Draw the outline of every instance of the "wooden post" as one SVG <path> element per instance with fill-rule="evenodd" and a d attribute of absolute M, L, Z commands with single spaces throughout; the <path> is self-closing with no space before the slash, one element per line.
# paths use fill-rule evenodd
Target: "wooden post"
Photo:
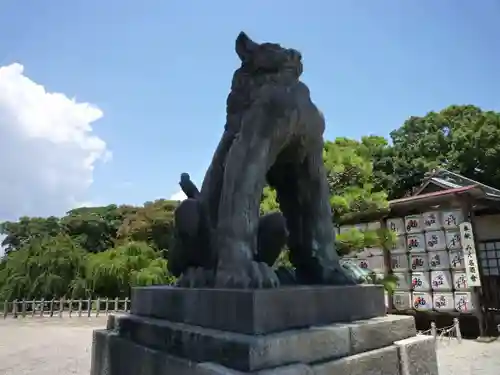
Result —
<path fill-rule="evenodd" d="M 431 336 L 435 338 L 433 339 L 437 339 L 437 331 L 436 324 L 435 322 L 431 322 L 431 327 L 430 332 L 431 330 Z"/>
<path fill-rule="evenodd" d="M 98 296 L 96 303 L 96 317 L 98 317 L 100 312 L 100 304 L 101 302 L 99 297 Z"/>
<path fill-rule="evenodd" d="M 483 274 L 482 265 L 477 253 L 479 250 L 479 243 L 475 223 L 475 215 L 472 206 L 472 202 L 470 196 L 466 196 L 461 198 L 462 206 L 462 210 L 464 221 L 470 222 L 474 239 L 474 245 L 476 250 L 477 264 L 480 279 Z M 472 287 L 472 303 L 475 308 L 474 313 L 478 320 L 479 336 L 482 337 L 486 337 L 486 330 L 487 318 L 482 297 L 482 287 Z"/>
<path fill-rule="evenodd" d="M 16 298 L 13 302 L 12 313 L 13 313 L 13 317 L 15 318 L 19 317 L 17 315 L 18 305 L 18 301 Z"/>
<path fill-rule="evenodd" d="M 72 316 L 73 305 L 73 301 L 71 298 L 68 303 L 69 303 L 69 311 L 68 311 L 70 319 Z"/>
<path fill-rule="evenodd" d="M 386 241 L 384 241 L 383 247 L 384 264 L 385 268 L 384 273 L 384 278 L 393 274 L 392 268 L 390 250 L 386 245 Z M 386 291 L 384 292 L 388 294 L 388 300 L 387 313 L 390 313 L 396 310 L 394 304 L 394 299 L 393 294 Z M 388 220 L 384 217 L 379 220 L 380 225 L 380 229 L 379 233 L 383 233 L 381 232 L 384 231 L 384 236 L 386 235 L 385 231 L 388 231 L 386 220 Z"/>
<path fill-rule="evenodd" d="M 457 318 L 453 318 L 454 328 L 458 342 L 461 343 L 462 339 L 462 337 L 461 333 L 459 319 Z"/>
<path fill-rule="evenodd" d="M 118 311 L 118 305 L 119 301 L 118 297 L 116 297 L 114 303 L 114 312 L 117 313 Z"/>
<path fill-rule="evenodd" d="M 40 317 L 43 317 L 44 316 L 45 300 L 43 297 L 40 302 L 40 307 L 41 305 L 40 312 Z"/>
<path fill-rule="evenodd" d="M 6 299 L 4 302 L 3 311 L 3 315 L 5 320 L 7 316 L 9 311 L 9 303 Z"/>
<path fill-rule="evenodd" d="M 87 302 L 88 302 L 87 306 L 88 310 L 87 311 L 87 315 L 90 319 L 91 315 L 92 307 L 92 299 L 89 298 Z"/>
<path fill-rule="evenodd" d="M 63 296 L 61 299 L 60 297 L 59 304 L 59 317 L 61 318 L 63 317 L 64 307 L 65 300 Z"/>
<path fill-rule="evenodd" d="M 105 314 L 108 315 L 109 311 L 109 299 L 110 298 L 106 297 L 105 304 Z"/>
<path fill-rule="evenodd" d="M 129 300 L 127 296 L 125 299 L 124 306 L 124 312 L 128 312 L 128 304 Z"/>
<path fill-rule="evenodd" d="M 21 315 L 24 319 L 26 316 L 26 302 L 23 298 L 21 305 Z"/>
<path fill-rule="evenodd" d="M 78 302 L 78 316 L 81 317 L 82 315 L 82 310 L 83 304 L 81 298 Z"/>
<path fill-rule="evenodd" d="M 49 312 L 49 316 L 52 317 L 53 317 L 54 311 L 54 298 L 52 298 L 50 302 L 49 309 L 50 309 Z"/>

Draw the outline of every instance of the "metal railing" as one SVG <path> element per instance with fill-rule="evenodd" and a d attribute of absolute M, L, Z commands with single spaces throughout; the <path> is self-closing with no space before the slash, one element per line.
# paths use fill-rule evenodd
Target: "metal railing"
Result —
<path fill-rule="evenodd" d="M 130 298 L 121 299 L 117 298 L 111 299 L 107 298 L 87 299 L 78 299 L 74 300 L 61 298 L 48 300 L 43 299 L 39 300 L 24 300 L 4 301 L 0 305 L 3 309 L 3 316 L 5 320 L 8 317 L 16 318 L 37 317 L 63 317 L 66 315 L 70 317 L 74 316 L 81 317 L 89 317 L 93 316 L 97 317 L 101 314 L 106 315 L 110 313 L 122 313 L 129 312 L 130 308 Z"/>

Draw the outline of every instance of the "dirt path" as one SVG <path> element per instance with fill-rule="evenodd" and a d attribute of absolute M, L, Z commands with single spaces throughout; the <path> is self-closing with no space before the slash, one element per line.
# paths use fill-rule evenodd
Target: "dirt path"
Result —
<path fill-rule="evenodd" d="M 0 375 L 89 375 L 90 369 L 90 354 L 93 329 L 105 327 L 106 317 L 98 318 L 33 318 L 0 320 Z M 455 340 L 444 340 L 439 342 L 438 349 L 438 354 L 440 365 L 440 375 L 497 375 L 500 371 L 500 341 L 492 344 L 483 344 L 465 340 L 460 344 Z"/>

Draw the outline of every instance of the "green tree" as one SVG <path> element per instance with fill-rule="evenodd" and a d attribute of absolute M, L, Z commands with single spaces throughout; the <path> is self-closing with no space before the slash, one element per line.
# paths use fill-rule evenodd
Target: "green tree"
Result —
<path fill-rule="evenodd" d="M 154 202 L 146 202 L 143 207 L 110 205 L 101 207 L 84 207 L 69 211 L 64 217 L 35 218 L 23 217 L 16 221 L 0 223 L 0 234 L 6 235 L 3 244 L 7 251 L 7 256 L 0 260 L 0 298 L 12 299 L 19 298 L 57 298 L 65 296 L 76 298 L 97 295 L 111 297 L 128 295 L 131 286 L 173 282 L 167 270 L 164 256 L 173 238 L 173 213 L 178 203 L 164 200 L 159 200 Z"/>
<path fill-rule="evenodd" d="M 279 211 L 279 205 L 277 201 L 276 191 L 270 187 L 266 186 L 263 191 L 262 198 L 261 197 L 260 211 L 261 215 L 267 214 L 267 213 Z"/>
<path fill-rule="evenodd" d="M 116 205 L 109 205 L 102 207 L 83 207 L 69 211 L 66 216 L 62 218 L 61 223 L 65 232 L 69 235 L 85 249 L 89 252 L 95 253 L 103 251 L 113 247 L 119 225 L 120 226 L 123 219 Z"/>
<path fill-rule="evenodd" d="M 379 137 L 366 137 L 361 142 L 345 138 L 338 138 L 333 142 L 326 141 L 324 151 L 324 161 L 330 188 L 330 201 L 335 223 L 340 223 L 353 214 L 362 212 L 386 210 L 388 206 L 387 195 L 384 191 L 378 191 L 374 188 L 377 183 L 373 169 L 373 155 L 376 149 L 375 140 L 381 149 L 387 146 Z"/>
<path fill-rule="evenodd" d="M 9 300 L 25 298 L 46 298 L 59 297 L 73 293 L 75 287 L 74 280 L 83 277 L 87 253 L 66 234 L 59 234 L 53 237 L 47 236 L 39 236 L 33 238 L 16 251 L 9 253 L 0 268 L 0 298 Z"/>
<path fill-rule="evenodd" d="M 359 141 L 341 137 L 332 142 L 325 142 L 323 158 L 330 189 L 330 202 L 332 209 L 334 223 L 339 224 L 351 219 L 357 214 L 368 211 L 375 212 L 383 212 L 388 209 L 387 194 L 382 190 L 389 179 L 385 171 L 374 172 L 374 159 L 380 166 L 389 164 L 390 146 L 385 138 L 376 136 L 366 136 Z M 383 231 L 369 232 L 362 233 L 356 229 L 337 237 L 337 248 L 340 254 L 345 254 L 371 246 L 378 246 L 385 247 L 389 245 L 390 239 L 388 234 Z M 267 186 L 264 190 L 260 208 L 262 213 L 279 210 L 279 205 L 276 199 L 276 192 Z M 277 265 L 289 265 L 287 251 L 285 248 L 277 261 Z"/>
<path fill-rule="evenodd" d="M 19 249 L 33 239 L 48 236 L 55 236 L 61 232 L 60 220 L 57 218 L 52 216 L 47 218 L 33 217 L 22 217 L 16 222 L 11 222 L 7 221 L 0 224 L 0 234 L 5 236 L 1 244 L 4 247 L 7 254 L 11 252 Z"/>
<path fill-rule="evenodd" d="M 370 160 L 372 164 L 371 181 L 373 183 L 374 191 L 387 191 L 395 183 L 395 177 L 393 167 L 394 154 L 393 149 L 389 144 L 387 139 L 380 136 L 371 135 L 369 136 L 363 136 L 357 146 L 359 154 L 366 159 Z"/>
<path fill-rule="evenodd" d="M 413 187 L 418 186 L 427 173 L 433 169 L 439 167 L 445 168 L 496 188 L 500 188 L 500 129 L 500 114 L 492 111 L 484 111 L 473 105 L 451 106 L 439 112 L 430 112 L 422 117 L 411 117 L 399 128 L 391 132 L 393 165 L 375 163 L 376 171 L 388 175 L 392 175 L 391 183 L 387 184 L 387 190 L 390 198 L 399 198 L 411 192 Z"/>
<path fill-rule="evenodd" d="M 167 261 L 161 257 L 161 254 L 152 248 L 147 243 L 141 242 L 131 242 L 116 248 L 96 254 L 93 254 L 88 257 L 86 272 L 88 285 L 87 288 L 91 290 L 92 294 L 103 296 L 130 296 L 130 287 L 141 285 L 167 284 L 172 283 L 174 279 L 170 276 L 167 267 Z"/>
<path fill-rule="evenodd" d="M 376 136 L 368 136 L 359 141 L 341 137 L 332 142 L 325 141 L 323 157 L 330 189 L 330 201 L 335 222 L 340 222 L 346 214 L 386 209 L 388 205 L 387 200 L 387 195 L 384 191 L 385 186 L 390 184 L 390 176 L 383 170 L 374 171 L 374 162 L 378 163 L 380 169 L 384 166 L 390 164 L 390 154 L 391 150 L 385 138 Z M 262 214 L 279 210 L 279 205 L 276 199 L 276 192 L 267 186 L 263 192 L 260 208 Z"/>
<path fill-rule="evenodd" d="M 117 232 L 117 240 L 121 243 L 125 243 L 129 241 L 134 241 L 145 242 L 157 250 L 167 250 L 171 245 L 173 240 L 174 220 L 174 212 L 178 204 L 178 201 L 173 201 L 160 199 L 153 202 L 146 202 L 143 207 L 138 208 L 135 212 L 125 217 Z"/>

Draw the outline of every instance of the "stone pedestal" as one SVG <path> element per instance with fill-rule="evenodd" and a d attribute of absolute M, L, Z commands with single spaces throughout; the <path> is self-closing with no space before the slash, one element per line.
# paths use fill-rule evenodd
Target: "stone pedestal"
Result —
<path fill-rule="evenodd" d="M 430 337 L 416 336 L 414 317 L 385 315 L 384 293 L 380 286 L 342 286 L 294 287 L 266 290 L 183 289 L 163 286 L 138 288 L 133 291 L 131 314 L 109 317 L 107 329 L 94 331 L 91 375 L 145 375 L 238 374 L 325 375 L 329 374 L 370 375 L 438 375 L 434 340 Z"/>

